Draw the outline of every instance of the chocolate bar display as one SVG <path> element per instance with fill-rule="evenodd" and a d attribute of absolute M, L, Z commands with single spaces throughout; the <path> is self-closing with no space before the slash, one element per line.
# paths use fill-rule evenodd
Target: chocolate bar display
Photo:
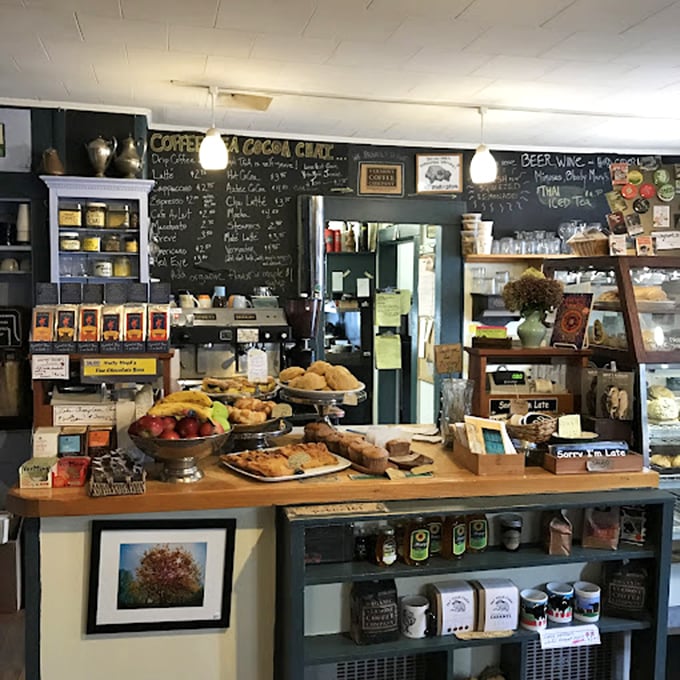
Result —
<path fill-rule="evenodd" d="M 121 450 L 116 450 L 91 460 L 91 476 L 89 484 L 89 494 L 95 497 L 119 495 L 145 494 L 146 471 L 142 463 Z"/>

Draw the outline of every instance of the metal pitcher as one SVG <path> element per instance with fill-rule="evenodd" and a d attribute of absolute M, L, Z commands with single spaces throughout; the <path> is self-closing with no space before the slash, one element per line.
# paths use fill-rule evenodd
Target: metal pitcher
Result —
<path fill-rule="evenodd" d="M 96 177 L 103 177 L 104 173 L 114 156 L 117 146 L 117 141 L 115 137 L 112 137 L 111 141 L 105 140 L 103 137 L 99 136 L 85 145 L 90 162 L 94 169 Z"/>
<path fill-rule="evenodd" d="M 114 161 L 115 166 L 125 178 L 134 178 L 137 173 L 142 169 L 144 156 L 146 151 L 146 140 L 140 138 L 136 140 L 130 135 L 119 144 L 119 152 Z"/>

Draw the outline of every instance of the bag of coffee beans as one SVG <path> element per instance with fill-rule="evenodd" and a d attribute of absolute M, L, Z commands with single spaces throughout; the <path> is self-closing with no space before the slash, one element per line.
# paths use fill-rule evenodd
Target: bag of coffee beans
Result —
<path fill-rule="evenodd" d="M 565 510 L 559 510 L 551 513 L 545 513 L 543 517 L 543 537 L 545 550 L 550 555 L 555 555 L 568 556 L 571 554 L 573 530 L 572 524 L 567 517 Z"/>
<path fill-rule="evenodd" d="M 354 583 L 352 587 L 350 609 L 350 636 L 355 643 L 361 645 L 393 641 L 399 638 L 399 625 L 397 591 L 394 579 L 380 580 Z"/>

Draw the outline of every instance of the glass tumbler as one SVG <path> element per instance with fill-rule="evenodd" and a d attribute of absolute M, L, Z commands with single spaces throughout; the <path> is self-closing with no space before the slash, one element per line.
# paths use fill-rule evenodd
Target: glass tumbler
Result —
<path fill-rule="evenodd" d="M 463 422 L 464 416 L 471 414 L 474 382 L 469 380 L 456 378 L 446 378 L 441 381 L 441 399 L 440 432 L 443 441 L 446 446 L 452 446 L 453 440 L 453 434 L 450 426 L 455 423 Z"/>

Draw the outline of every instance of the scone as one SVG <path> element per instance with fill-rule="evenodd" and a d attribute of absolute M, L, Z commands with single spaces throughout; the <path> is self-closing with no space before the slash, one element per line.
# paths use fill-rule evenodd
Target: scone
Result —
<path fill-rule="evenodd" d="M 337 365 L 332 367 L 326 372 L 325 377 L 326 381 L 331 390 L 344 391 L 358 389 L 360 385 L 359 382 L 345 366 Z"/>
<path fill-rule="evenodd" d="M 280 381 L 284 382 L 288 382 L 293 379 L 301 376 L 305 374 L 305 369 L 297 366 L 294 366 L 287 368 L 280 372 L 279 377 Z"/>
<path fill-rule="evenodd" d="M 313 373 L 325 376 L 332 367 L 331 363 L 321 360 L 317 360 L 311 364 L 307 370 L 307 373 Z"/>
<path fill-rule="evenodd" d="M 305 390 L 321 390 L 326 388 L 327 384 L 324 376 L 313 372 L 309 372 L 293 379 L 288 383 L 289 387 Z"/>

